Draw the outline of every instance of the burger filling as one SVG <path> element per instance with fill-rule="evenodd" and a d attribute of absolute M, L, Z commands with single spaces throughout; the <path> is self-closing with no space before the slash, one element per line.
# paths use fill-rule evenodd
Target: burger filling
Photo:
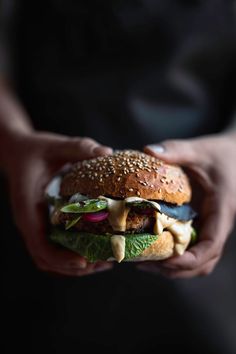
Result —
<path fill-rule="evenodd" d="M 165 229 L 170 231 L 174 237 L 175 241 L 175 246 L 174 250 L 175 254 L 180 255 L 185 251 L 195 234 L 194 230 L 191 225 L 192 221 L 196 214 L 188 204 L 180 206 L 168 204 L 162 201 L 153 201 L 135 197 L 130 197 L 123 200 L 117 200 L 103 196 L 101 196 L 96 199 L 91 199 L 78 193 L 69 199 L 69 201 L 57 200 L 52 209 L 51 216 L 51 223 L 56 227 L 51 235 L 51 239 L 81 254 L 91 261 L 112 259 L 116 259 L 119 262 L 137 257 L 154 242 L 155 242 Z"/>

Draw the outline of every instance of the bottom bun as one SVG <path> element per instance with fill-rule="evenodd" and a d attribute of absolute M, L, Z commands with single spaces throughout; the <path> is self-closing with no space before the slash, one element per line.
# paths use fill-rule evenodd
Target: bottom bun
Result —
<path fill-rule="evenodd" d="M 110 238 L 105 235 L 98 235 L 82 232 L 62 230 L 61 228 L 53 227 L 49 237 L 50 240 L 85 257 L 90 263 L 99 260 L 115 261 L 114 255 L 111 244 Z M 180 243 L 176 242 L 175 238 L 170 231 L 163 231 L 163 233 L 153 240 L 145 250 L 143 247 L 141 252 L 138 256 L 131 258 L 127 257 L 121 260 L 123 262 L 134 262 L 154 260 L 157 261 L 166 259 L 174 255 L 182 255 L 188 246 L 191 239 L 191 235 L 185 236 L 185 240 Z M 133 235 L 127 236 L 127 249 L 129 254 L 142 247 L 144 240 L 141 239 L 145 236 L 147 242 L 147 235 L 140 234 L 140 240 L 138 235 Z M 121 247 L 121 251 L 124 252 Z M 123 235 L 116 235 L 119 236 Z"/>

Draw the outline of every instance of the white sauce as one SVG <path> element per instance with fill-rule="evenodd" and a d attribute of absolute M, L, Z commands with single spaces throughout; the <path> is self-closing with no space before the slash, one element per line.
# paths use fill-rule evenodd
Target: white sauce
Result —
<path fill-rule="evenodd" d="M 156 220 L 154 227 L 154 230 L 153 230 L 155 234 L 159 235 L 164 231 L 162 230 L 167 230 L 171 232 L 175 239 L 175 245 L 174 250 L 176 255 L 182 255 L 189 244 L 189 243 L 191 239 L 192 227 L 191 225 L 192 221 L 184 222 L 179 221 L 164 214 L 163 213 L 155 212 L 155 216 Z"/>
<path fill-rule="evenodd" d="M 155 210 L 155 217 L 156 221 L 153 229 L 154 234 L 160 235 L 164 230 L 170 231 L 174 237 L 175 241 L 175 245 L 174 250 L 176 255 L 182 255 L 188 246 L 191 239 L 192 227 L 191 225 L 192 221 L 184 222 L 179 221 L 164 214 L 160 212 L 160 205 L 156 202 L 137 197 L 129 197 L 123 200 L 116 200 L 102 196 L 98 198 L 107 200 L 108 206 L 108 210 L 109 214 L 108 219 L 114 231 L 120 231 L 124 232 L 126 229 L 126 220 L 130 209 L 128 205 L 129 203 L 145 201 L 153 206 Z M 120 237 L 113 239 L 116 241 L 111 241 L 114 249 L 113 252 L 114 256 L 117 260 L 121 259 L 119 262 L 125 257 L 121 258 L 125 251 L 125 236 L 115 235 L 111 237 Z"/>
<path fill-rule="evenodd" d="M 190 221 L 186 222 L 182 222 L 178 221 L 169 228 L 169 229 L 175 238 L 175 253 L 178 255 L 182 255 L 188 246 L 191 240 L 191 234 L 193 230 L 191 225 L 192 221 L 191 219 Z"/>
<path fill-rule="evenodd" d="M 126 203 L 141 202 L 143 201 L 151 205 L 152 205 L 153 208 L 159 210 L 160 212 L 161 208 L 160 205 L 156 202 L 152 201 L 137 197 L 129 197 L 125 199 L 125 201 Z"/>
<path fill-rule="evenodd" d="M 108 218 L 109 222 L 112 227 L 114 231 L 120 231 L 124 232 L 126 229 L 126 221 L 130 208 L 126 206 L 126 204 L 125 200 L 115 200 L 102 196 L 98 198 L 106 200 L 108 204 L 108 211 L 109 213 Z"/>
<path fill-rule="evenodd" d="M 122 235 L 115 235 L 111 236 L 111 245 L 114 257 L 119 263 L 125 258 L 125 237 Z"/>

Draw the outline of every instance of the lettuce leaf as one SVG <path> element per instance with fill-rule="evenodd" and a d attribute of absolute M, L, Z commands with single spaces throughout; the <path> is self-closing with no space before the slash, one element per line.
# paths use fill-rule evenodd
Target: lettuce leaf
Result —
<path fill-rule="evenodd" d="M 125 259 L 130 259 L 134 258 L 138 256 L 147 248 L 154 242 L 158 239 L 158 235 L 144 234 L 129 234 L 131 235 L 126 235 Z"/>
<path fill-rule="evenodd" d="M 190 246 L 194 246 L 192 245 L 196 244 L 197 240 L 198 240 L 198 236 L 197 232 L 195 228 L 193 228 L 191 235 L 191 237 Z"/>
<path fill-rule="evenodd" d="M 105 261 L 109 258 L 113 257 L 113 254 L 111 246 L 110 237 L 112 235 L 98 235 L 89 233 L 72 231 L 70 230 L 63 230 L 57 227 L 53 227 L 51 233 L 49 236 L 50 240 L 63 246 L 79 254 L 87 259 L 91 262 L 95 262 L 99 260 Z M 148 247 L 157 240 L 158 236 L 150 234 L 126 234 L 126 238 L 125 259 L 127 260 L 135 257 L 139 255 Z"/>
<path fill-rule="evenodd" d="M 113 256 L 112 250 L 111 248 L 110 237 L 105 235 L 97 235 L 83 232 L 69 231 L 65 231 L 58 228 L 53 228 L 53 229 L 49 237 L 53 241 L 73 251 L 78 253 L 82 256 L 89 260 L 90 262 L 94 262 L 100 260 L 104 260 L 104 261 Z"/>

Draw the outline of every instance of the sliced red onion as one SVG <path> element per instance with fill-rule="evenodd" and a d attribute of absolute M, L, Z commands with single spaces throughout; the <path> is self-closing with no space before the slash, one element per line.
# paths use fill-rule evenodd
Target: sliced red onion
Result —
<path fill-rule="evenodd" d="M 108 211 L 107 211 L 101 210 L 103 211 L 100 211 L 92 213 L 87 213 L 83 214 L 83 219 L 89 222 L 97 222 L 105 220 L 108 216 Z"/>

